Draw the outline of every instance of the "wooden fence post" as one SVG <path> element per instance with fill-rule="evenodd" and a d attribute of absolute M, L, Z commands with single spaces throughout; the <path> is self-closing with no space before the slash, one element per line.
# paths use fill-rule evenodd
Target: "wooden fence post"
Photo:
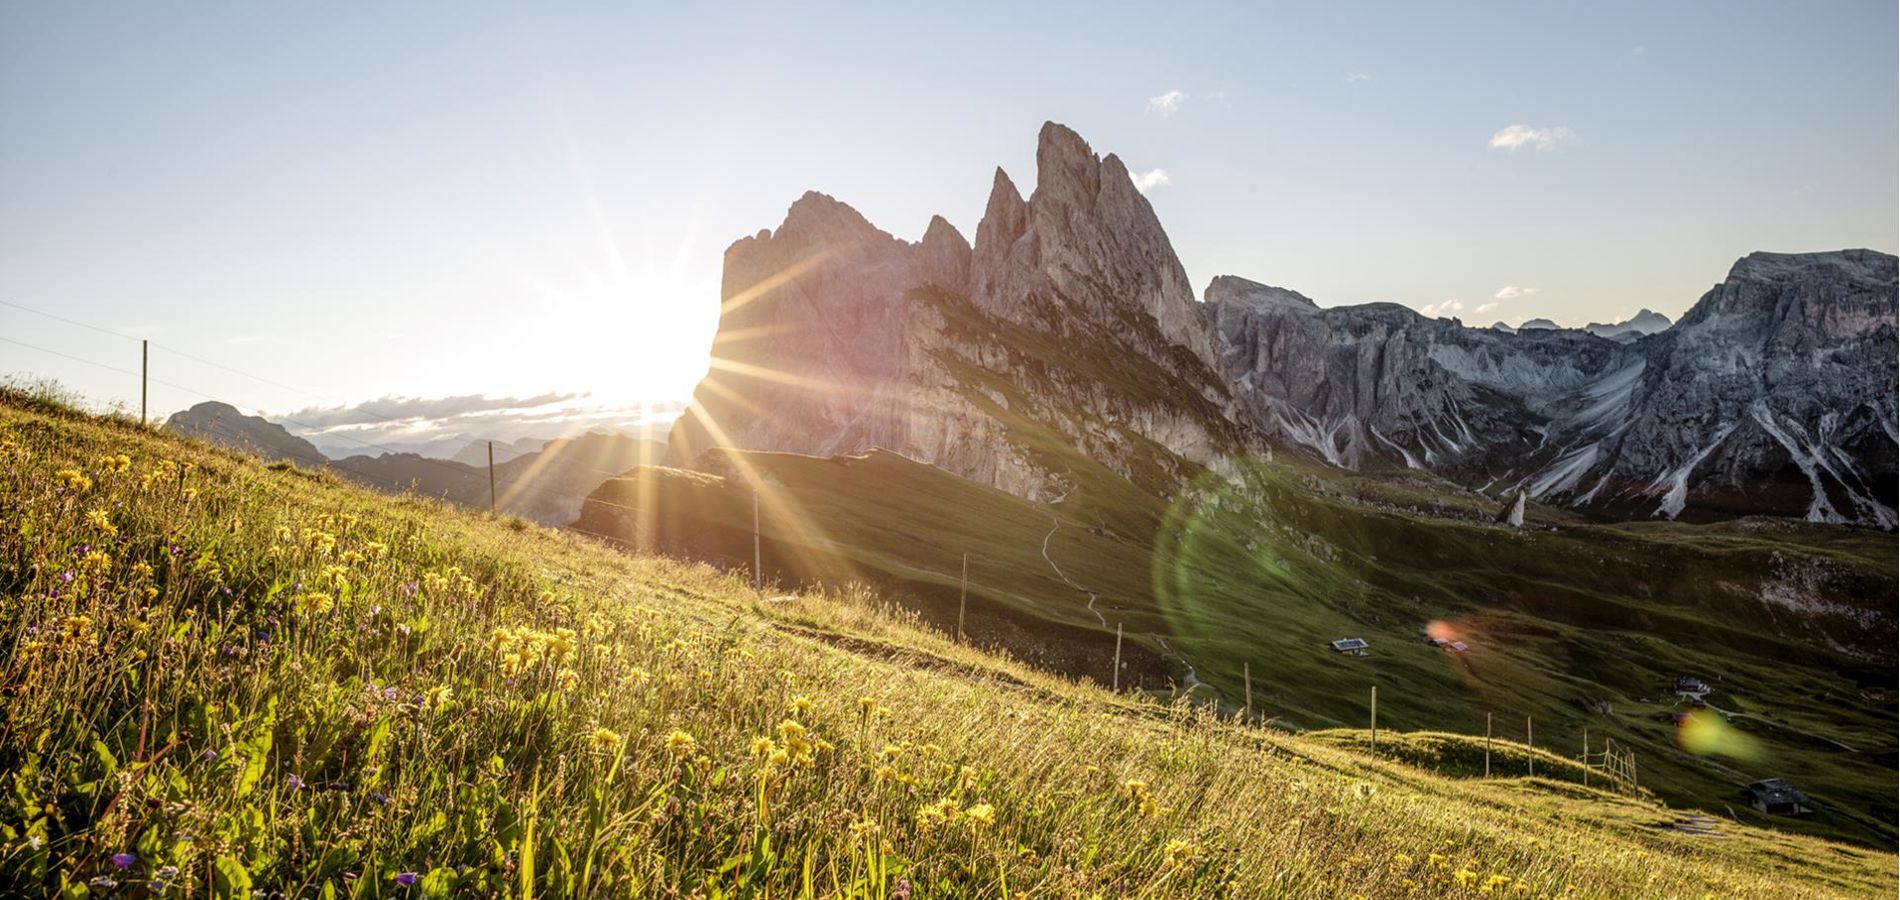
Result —
<path fill-rule="evenodd" d="M 1492 724 L 1493 714 L 1487 711 L 1486 718 L 1486 729 L 1484 749 L 1484 777 L 1488 779 L 1491 773 L 1491 762 Z"/>
<path fill-rule="evenodd" d="M 149 340 L 141 340 L 141 427 L 147 426 L 147 405 L 149 374 Z"/>
<path fill-rule="evenodd" d="M 1244 714 L 1247 720 L 1251 720 L 1252 711 L 1251 684 L 1250 663 L 1243 662 L 1243 674 L 1245 701 Z"/>
<path fill-rule="evenodd" d="M 753 493 L 753 522 L 755 559 L 754 564 L 755 593 L 762 598 L 762 556 L 760 526 L 760 507 L 759 488 L 755 485 Z"/>
<path fill-rule="evenodd" d="M 962 571 L 960 583 L 960 589 L 959 608 L 957 620 L 956 639 L 959 644 L 965 640 L 965 621 L 967 598 L 968 568 L 968 553 L 964 552 L 962 556 Z"/>
<path fill-rule="evenodd" d="M 1370 740 L 1372 749 L 1376 751 L 1378 734 L 1377 727 L 1377 685 L 1371 687 L 1370 710 Z"/>
<path fill-rule="evenodd" d="M 1526 716 L 1527 750 L 1527 769 L 1529 775 L 1534 776 L 1534 737 L 1532 721 L 1532 717 Z"/>
<path fill-rule="evenodd" d="M 1112 677 L 1112 690 L 1119 694 L 1119 683 L 1120 665 L 1123 636 L 1123 626 L 1118 621 L 1117 626 Z"/>
<path fill-rule="evenodd" d="M 491 516 L 497 512 L 496 481 L 495 478 L 493 444 L 492 440 L 486 442 L 487 448 L 487 462 L 489 479 L 491 507 Z"/>
<path fill-rule="evenodd" d="M 1583 751 L 1582 755 L 1583 769 L 1583 783 L 1586 788 L 1589 784 L 1590 765 L 1589 754 L 1588 727 L 1583 730 Z"/>

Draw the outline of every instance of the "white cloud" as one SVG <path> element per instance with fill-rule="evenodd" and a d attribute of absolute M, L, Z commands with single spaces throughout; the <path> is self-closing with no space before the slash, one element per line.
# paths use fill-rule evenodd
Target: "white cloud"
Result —
<path fill-rule="evenodd" d="M 1178 89 L 1172 89 L 1161 95 L 1149 98 L 1147 105 L 1147 112 L 1158 112 L 1164 115 L 1170 115 L 1177 111 L 1188 98 L 1188 94 Z"/>
<path fill-rule="evenodd" d="M 1559 143 L 1574 139 L 1574 133 L 1566 127 L 1560 126 L 1549 128 L 1534 128 L 1524 125 L 1511 125 L 1495 133 L 1490 139 L 1488 145 L 1494 149 L 1504 149 L 1512 151 L 1528 146 L 1538 150 L 1547 150 Z"/>
<path fill-rule="evenodd" d="M 1535 287 L 1526 287 L 1515 285 L 1505 285 L 1494 294 L 1494 299 L 1501 301 L 1510 300 L 1539 293 L 1540 289 Z"/>
<path fill-rule="evenodd" d="M 1488 302 L 1475 308 L 1474 314 L 1482 314 L 1490 311 L 1494 309 L 1498 306 L 1498 302 Z"/>
<path fill-rule="evenodd" d="M 1428 304 L 1420 308 L 1420 312 L 1427 316 L 1436 317 L 1450 313 L 1462 311 L 1464 308 L 1461 302 L 1455 299 L 1449 299 L 1438 303 Z"/>
<path fill-rule="evenodd" d="M 1356 82 L 1372 81 L 1372 75 L 1368 73 L 1359 71 L 1347 71 L 1344 76 L 1345 81 L 1349 83 Z"/>
<path fill-rule="evenodd" d="M 347 406 L 309 407 L 285 415 L 299 427 L 316 430 L 344 426 L 396 422 L 430 421 L 490 412 L 533 409 L 580 398 L 585 394 L 551 392 L 529 397 L 488 397 L 484 395 L 466 395 L 436 398 L 387 396 Z"/>
<path fill-rule="evenodd" d="M 1164 169 L 1156 168 L 1144 173 L 1131 173 L 1131 178 L 1138 191 L 1145 194 L 1154 188 L 1171 184 L 1171 178 Z"/>

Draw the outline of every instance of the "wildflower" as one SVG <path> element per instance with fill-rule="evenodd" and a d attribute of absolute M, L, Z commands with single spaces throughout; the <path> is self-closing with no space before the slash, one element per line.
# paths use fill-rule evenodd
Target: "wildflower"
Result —
<path fill-rule="evenodd" d="M 108 538 L 116 536 L 117 530 L 110 520 L 109 516 L 104 510 L 95 509 L 88 512 L 86 517 L 88 525 L 94 530 Z"/>
<path fill-rule="evenodd" d="M 1428 865 L 1433 868 L 1445 868 L 1448 864 L 1448 859 L 1445 855 L 1437 853 L 1429 853 L 1427 859 Z"/>
<path fill-rule="evenodd" d="M 1401 852 L 1393 855 L 1392 860 L 1393 865 L 1402 867 L 1411 865 L 1412 859 L 1409 855 Z"/>
<path fill-rule="evenodd" d="M 878 701 L 875 697 L 864 696 L 859 699 L 861 713 L 868 716 L 876 710 L 878 705 Z"/>
<path fill-rule="evenodd" d="M 88 490 L 92 485 L 91 479 L 76 469 L 69 468 L 60 470 L 55 475 L 56 480 L 66 487 L 76 492 L 82 492 Z"/>
<path fill-rule="evenodd" d="M 667 751 L 675 756 L 682 757 L 689 755 L 696 749 L 696 741 L 691 735 L 681 730 L 674 730 L 666 737 L 665 744 Z"/>
<path fill-rule="evenodd" d="M 759 737 L 753 741 L 751 752 L 755 758 L 763 760 L 769 758 L 777 747 L 770 737 Z"/>
<path fill-rule="evenodd" d="M 1164 850 L 1164 860 L 1170 867 L 1189 864 L 1198 860 L 1202 853 L 1201 847 L 1191 842 L 1177 839 L 1170 841 Z"/>
<path fill-rule="evenodd" d="M 1461 869 L 1454 873 L 1454 878 L 1461 887 L 1469 886 L 1476 880 L 1476 873 L 1469 869 Z"/>
<path fill-rule="evenodd" d="M 810 697 L 805 695 L 800 695 L 793 698 L 790 704 L 790 708 L 793 713 L 799 715 L 807 715 L 812 711 L 813 703 Z"/>
<path fill-rule="evenodd" d="M 329 612 L 333 605 L 333 598 L 330 594 L 322 592 L 307 592 L 297 595 L 294 599 L 295 608 L 300 613 L 306 615 L 321 615 Z"/>
<path fill-rule="evenodd" d="M 128 871 L 136 864 L 137 858 L 135 854 L 128 852 L 121 852 L 110 857 L 110 862 L 117 868 L 122 871 Z"/>
<path fill-rule="evenodd" d="M 885 766 L 880 766 L 874 773 L 875 780 L 881 783 L 886 783 L 898 780 L 899 774 L 896 769 L 887 765 Z"/>
<path fill-rule="evenodd" d="M 399 885 L 404 886 L 413 886 L 420 880 L 417 872 L 401 872 L 394 876 L 394 882 Z"/>
<path fill-rule="evenodd" d="M 167 865 L 162 867 L 155 872 L 155 876 L 160 882 L 169 881 L 177 877 L 180 871 L 178 867 L 174 865 Z"/>
<path fill-rule="evenodd" d="M 299 790 L 306 786 L 299 776 L 292 774 L 287 778 L 285 783 L 288 788 L 292 790 Z"/>
<path fill-rule="evenodd" d="M 863 819 L 855 822 L 850 826 L 850 830 L 854 838 L 860 838 L 875 834 L 880 829 L 874 820 Z"/>
<path fill-rule="evenodd" d="M 980 826 L 989 826 L 994 824 L 994 808 L 988 803 L 978 803 L 964 810 L 964 817 Z"/>
<path fill-rule="evenodd" d="M 604 750 L 617 750 L 623 741 L 622 736 L 610 730 L 596 727 L 591 734 L 591 744 L 595 749 Z"/>
<path fill-rule="evenodd" d="M 423 695 L 422 704 L 424 708 L 437 709 L 450 702 L 453 698 L 453 689 L 445 684 L 430 689 Z"/>
<path fill-rule="evenodd" d="M 571 692 L 578 683 L 578 675 L 570 668 L 563 668 L 556 674 L 556 683 L 559 690 L 565 692 Z"/>

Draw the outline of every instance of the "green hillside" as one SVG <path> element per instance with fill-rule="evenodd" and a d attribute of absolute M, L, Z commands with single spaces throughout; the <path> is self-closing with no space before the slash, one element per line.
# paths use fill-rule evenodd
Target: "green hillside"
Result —
<path fill-rule="evenodd" d="M 387 498 L 333 479 L 8 396 L 0 404 L 0 688 L 9 698 L 0 732 L 0 880 L 13 894 L 379 896 L 1338 896 L 1833 897 L 1891 893 L 1893 855 L 1721 820 L 1711 836 L 1668 827 L 1680 817 L 1651 800 L 1548 780 L 1447 775 L 1142 696 L 1117 695 L 959 644 L 865 591 L 756 596 L 744 581 L 698 565 L 615 552 L 586 539 L 411 498 Z"/>
<path fill-rule="evenodd" d="M 761 513 L 766 570 L 787 584 L 873 582 L 941 629 L 955 629 L 963 553 L 970 554 L 967 632 L 1037 665 L 1108 684 L 1117 623 L 1126 631 L 1123 682 L 1171 699 L 1194 678 L 1193 697 L 1235 712 L 1244 703 L 1243 671 L 1252 671 L 1254 710 L 1291 729 L 1364 726 L 1372 687 L 1380 687 L 1380 721 L 1390 727 L 1481 734 L 1489 712 L 1502 733 L 1522 740 L 1527 716 L 1538 744 L 1572 756 L 1607 738 L 1638 753 L 1642 784 L 1673 803 L 1782 828 L 1887 847 L 1895 835 L 1894 576 L 1891 535 L 1780 522 L 1594 524 L 1537 509 L 1526 530 L 1494 525 L 1489 499 L 1428 480 L 1345 475 L 1288 461 L 1259 461 L 1231 480 L 1208 476 L 1166 501 L 1077 457 L 1067 463 L 1072 482 L 1061 501 L 1037 505 L 881 451 L 838 459 L 723 451 L 707 459 L 708 473 L 646 468 L 604 485 L 583 513 L 583 529 L 724 564 L 751 566 L 752 483 L 765 483 Z M 1688 752 L 1671 717 L 1690 708 L 1671 691 L 1677 675 L 1705 678 L 1733 736 L 1716 756 Z M 1741 802 L 1740 786 L 1763 777 L 1787 777 L 1816 799 L 1820 813 L 1799 819 L 1758 816 Z M 1424 642 L 1420 631 L 1432 622 L 1470 648 L 1453 654 Z M 1354 635 L 1373 643 L 1367 657 L 1338 656 L 1327 642 Z"/>

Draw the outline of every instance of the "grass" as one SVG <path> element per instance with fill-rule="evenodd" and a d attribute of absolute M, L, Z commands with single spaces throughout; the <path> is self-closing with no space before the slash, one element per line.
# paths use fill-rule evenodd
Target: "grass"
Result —
<path fill-rule="evenodd" d="M 1538 745 L 1576 755 L 1587 733 L 1635 750 L 1644 786 L 1669 802 L 1759 824 L 1885 847 L 1895 838 L 1895 712 L 1884 694 L 1894 688 L 1891 536 L 1860 530 L 1765 522 L 1597 524 L 1534 508 L 1532 529 L 1491 525 L 1492 501 L 1427 479 L 1347 475 L 1286 460 L 1257 462 L 1237 481 L 1208 477 L 1163 500 L 1079 458 L 1062 463 L 1075 485 L 1061 503 L 1034 504 L 878 450 L 833 460 L 778 453 L 736 453 L 766 480 L 800 520 L 765 515 L 765 567 L 790 583 L 874 583 L 940 629 L 955 629 L 962 553 L 970 554 L 969 632 L 1041 667 L 1108 684 L 1117 622 L 1126 628 L 1124 684 L 1147 688 L 1162 702 L 1179 695 L 1193 666 L 1195 698 L 1237 711 L 1251 670 L 1255 710 L 1296 731 L 1365 724 L 1370 686 L 1380 687 L 1381 723 L 1400 729 L 1481 734 L 1490 712 L 1501 734 L 1523 738 L 1525 718 L 1533 718 Z M 666 550 L 732 565 L 751 566 L 751 492 L 738 477 L 651 468 L 602 486 L 580 525 L 639 544 L 637 521 L 646 509 L 645 537 Z M 1708 678 L 1740 739 L 1713 756 L 1684 749 L 1670 715 L 1685 709 L 1670 686 L 1683 673 Z M 1740 786 L 1764 777 L 1788 777 L 1820 803 L 1818 815 L 1799 819 L 1763 817 L 1741 803 Z M 1438 620 L 1472 647 L 1452 655 L 1422 642 L 1419 629 Z M 1326 641 L 1352 634 L 1374 642 L 1368 658 L 1330 654 Z M 1813 610 L 1763 600 L 1789 593 L 1825 601 Z"/>
<path fill-rule="evenodd" d="M 229 453 L 10 396 L 0 399 L 0 686 L 8 698 L 0 740 L 0 878 L 14 893 L 340 896 L 1067 897 L 1478 896 L 1483 888 L 1529 897 L 1859 896 L 1893 891 L 1893 855 L 1725 822 L 1716 838 L 1658 829 L 1674 815 L 1656 802 L 1535 779 L 1470 780 L 1239 722 L 1201 706 L 1116 694 L 960 643 L 865 591 L 757 597 L 746 582 L 703 565 L 619 553 L 579 537 L 416 499 L 389 498 L 293 468 L 269 469 Z"/>

